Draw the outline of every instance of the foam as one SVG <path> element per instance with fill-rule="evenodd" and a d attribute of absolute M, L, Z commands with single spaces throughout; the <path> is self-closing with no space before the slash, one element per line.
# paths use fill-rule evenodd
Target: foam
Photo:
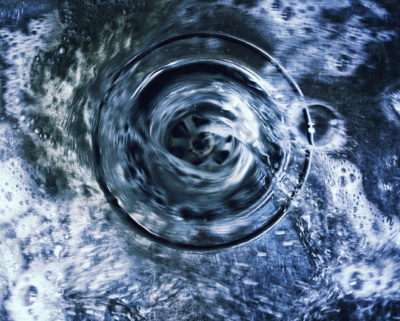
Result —
<path fill-rule="evenodd" d="M 392 282 L 398 282 L 397 263 L 397 257 L 386 256 L 382 255 L 400 247 L 400 223 L 397 217 L 392 217 L 390 221 L 384 219 L 384 215 L 366 198 L 362 183 L 362 175 L 358 168 L 350 162 L 343 160 L 337 160 L 328 156 L 324 156 L 316 161 L 326 168 L 334 182 L 329 188 L 329 193 L 332 197 L 332 202 L 339 209 L 338 213 L 346 216 L 346 222 L 352 227 L 352 231 L 356 233 L 355 238 L 363 241 L 357 245 L 357 251 L 364 256 L 360 261 L 353 261 L 348 249 L 346 244 L 341 244 L 343 253 L 351 258 L 346 263 L 339 265 L 333 274 L 333 278 L 341 287 L 345 294 L 351 293 L 354 297 L 362 298 L 383 297 L 396 297 L 400 292 L 398 288 L 387 286 Z M 360 274 L 358 278 L 362 281 L 357 281 L 356 272 Z"/>

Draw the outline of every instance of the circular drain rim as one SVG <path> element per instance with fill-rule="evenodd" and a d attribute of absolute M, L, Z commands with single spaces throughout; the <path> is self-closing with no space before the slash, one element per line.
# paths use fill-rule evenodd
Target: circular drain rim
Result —
<path fill-rule="evenodd" d="M 137 222 L 121 207 L 117 199 L 110 190 L 102 174 L 101 165 L 101 158 L 100 147 L 97 141 L 99 127 L 100 115 L 105 103 L 114 87 L 115 83 L 123 72 L 147 55 L 153 51 L 173 42 L 193 38 L 214 38 L 229 41 L 245 47 L 255 52 L 260 55 L 273 65 L 298 95 L 302 98 L 304 97 L 301 90 L 294 80 L 290 77 L 279 63 L 265 51 L 257 46 L 243 39 L 223 33 L 205 32 L 197 32 L 178 35 L 167 38 L 140 51 L 124 64 L 114 75 L 105 96 L 101 101 L 92 127 L 92 138 L 94 169 L 95 175 L 100 187 L 105 195 L 106 199 L 123 220 L 131 226 L 138 234 L 159 244 L 167 246 L 174 249 L 194 251 L 210 251 L 222 249 L 240 245 L 247 243 L 260 236 L 274 227 L 285 215 L 289 209 L 293 199 L 302 187 L 308 175 L 312 157 L 312 148 L 305 148 L 303 167 L 299 173 L 297 183 L 292 190 L 290 195 L 285 203 L 281 204 L 280 208 L 261 226 L 250 233 L 236 239 L 216 244 L 199 245 L 170 240 L 153 233 Z M 309 111 L 306 104 L 305 104 L 302 110 L 303 117 L 307 125 L 307 136 L 309 147 L 313 146 L 313 125 Z"/>

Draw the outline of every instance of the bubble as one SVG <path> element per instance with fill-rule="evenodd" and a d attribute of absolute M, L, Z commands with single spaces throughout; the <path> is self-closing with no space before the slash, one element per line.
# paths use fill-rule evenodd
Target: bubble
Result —
<path fill-rule="evenodd" d="M 362 279 L 362 274 L 359 272 L 355 272 L 351 275 L 350 282 L 350 286 L 355 290 L 361 290 L 363 286 L 364 281 Z"/>
<path fill-rule="evenodd" d="M 25 287 L 24 303 L 26 306 L 30 306 L 34 304 L 37 300 L 38 292 L 36 287 L 32 285 L 31 285 L 26 288 Z"/>
<path fill-rule="evenodd" d="M 5 196 L 6 200 L 10 201 L 11 202 L 13 198 L 13 193 L 8 191 L 8 192 L 5 193 Z"/>
<path fill-rule="evenodd" d="M 340 176 L 338 180 L 338 182 L 339 186 L 343 188 L 346 187 L 347 183 L 347 180 L 345 176 Z"/>
<path fill-rule="evenodd" d="M 49 270 L 47 272 L 46 270 L 45 277 L 48 281 L 52 280 L 53 272 Z"/>
<path fill-rule="evenodd" d="M 336 68 L 341 72 L 343 72 L 347 71 L 348 68 L 352 61 L 351 57 L 345 54 L 342 54 L 338 59 L 336 64 Z"/>
<path fill-rule="evenodd" d="M 291 7 L 285 7 L 282 12 L 282 19 L 284 19 L 286 21 L 290 20 L 295 14 L 293 8 Z"/>
<path fill-rule="evenodd" d="M 280 0 L 274 0 L 271 6 L 273 10 L 277 10 L 276 11 L 280 9 L 281 5 L 281 4 Z"/>

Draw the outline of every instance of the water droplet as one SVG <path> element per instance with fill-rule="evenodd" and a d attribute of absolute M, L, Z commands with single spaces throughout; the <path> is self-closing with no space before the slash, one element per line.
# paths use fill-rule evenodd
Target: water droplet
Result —
<path fill-rule="evenodd" d="M 317 146 L 323 146 L 333 144 L 337 135 L 341 132 L 340 124 L 338 121 L 339 117 L 337 113 L 333 108 L 323 104 L 319 103 L 309 104 L 309 111 L 313 125 L 314 133 L 313 137 L 314 139 L 314 144 Z M 307 137 L 307 124 L 301 122 L 298 130 L 302 133 L 303 137 Z"/>

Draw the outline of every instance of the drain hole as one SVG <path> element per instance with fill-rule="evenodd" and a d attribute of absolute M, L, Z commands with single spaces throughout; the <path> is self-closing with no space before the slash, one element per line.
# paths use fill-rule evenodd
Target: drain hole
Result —
<path fill-rule="evenodd" d="M 186 220 L 193 219 L 197 218 L 196 214 L 192 209 L 188 208 L 182 208 L 180 211 L 181 217 Z"/>
<path fill-rule="evenodd" d="M 172 132 L 172 136 L 176 138 L 185 138 L 189 135 L 188 130 L 183 122 L 182 121 L 179 125 L 174 128 Z"/>
<path fill-rule="evenodd" d="M 204 118 L 196 117 L 198 116 L 194 116 L 192 117 L 193 123 L 197 126 L 195 127 L 199 127 L 210 124 L 210 120 Z"/>
<path fill-rule="evenodd" d="M 175 156 L 182 159 L 184 157 L 186 150 L 184 147 L 180 146 L 173 146 L 172 148 L 171 146 L 170 152 Z"/>
<path fill-rule="evenodd" d="M 243 243 L 270 229 L 284 215 L 290 202 L 305 180 L 312 154 L 294 134 L 310 134 L 312 129 L 310 114 L 301 94 L 279 66 L 265 52 L 249 43 L 226 35 L 197 34 L 168 39 L 136 55 L 118 74 L 106 94 L 93 128 L 92 142 L 97 178 L 106 197 L 119 214 L 132 220 L 132 227 L 152 240 L 180 249 L 216 249 Z M 317 108 L 321 117 L 316 127 L 317 134 L 329 137 L 329 128 L 335 128 L 335 119 Z M 263 89 L 268 79 L 277 79 L 276 97 Z M 303 117 L 301 127 L 289 128 L 284 124 L 292 124 L 291 115 Z M 122 94 L 133 89 L 134 95 Z M 279 104 L 277 98 L 285 97 Z M 119 109 L 124 113 L 114 113 Z"/>
<path fill-rule="evenodd" d="M 202 164 L 204 161 L 202 158 L 197 158 L 195 159 L 194 159 L 192 163 L 193 163 L 193 165 L 197 166 Z"/>
<path fill-rule="evenodd" d="M 192 149 L 194 153 L 201 155 L 209 154 L 213 148 L 213 144 L 214 140 L 211 134 L 203 132 L 196 136 L 190 143 Z"/>
<path fill-rule="evenodd" d="M 220 151 L 216 153 L 214 157 L 214 161 L 218 164 L 222 164 L 227 159 L 229 155 L 229 151 Z"/>

